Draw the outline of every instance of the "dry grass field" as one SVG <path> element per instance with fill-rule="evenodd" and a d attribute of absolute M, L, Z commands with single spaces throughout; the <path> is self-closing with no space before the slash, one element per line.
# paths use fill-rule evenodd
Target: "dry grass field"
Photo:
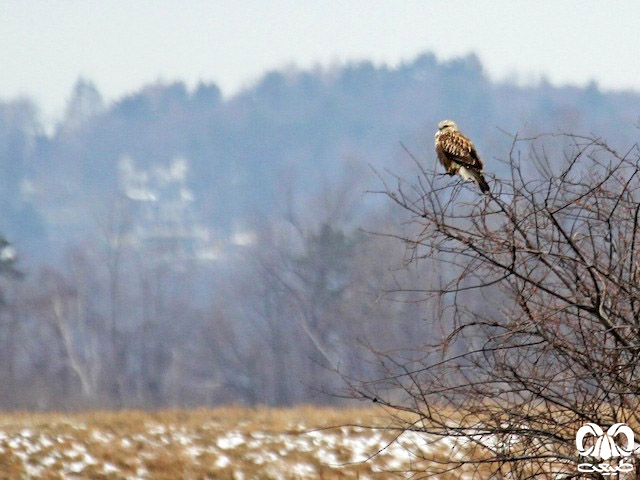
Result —
<path fill-rule="evenodd" d="M 446 439 L 437 441 L 413 432 L 398 435 L 398 431 L 373 428 L 387 426 L 388 420 L 383 411 L 370 409 L 333 409 L 310 407 L 287 409 L 250 409 L 229 407 L 213 409 L 105 412 L 101 411 L 70 414 L 46 413 L 17 413 L 0 415 L 0 479 L 154 479 L 161 480 L 198 479 L 325 479 L 405 478 L 411 476 L 408 471 L 420 468 L 419 452 L 445 461 L 464 454 Z M 447 474 L 437 477 L 447 480 Z M 459 472 L 450 478 L 459 478 Z"/>

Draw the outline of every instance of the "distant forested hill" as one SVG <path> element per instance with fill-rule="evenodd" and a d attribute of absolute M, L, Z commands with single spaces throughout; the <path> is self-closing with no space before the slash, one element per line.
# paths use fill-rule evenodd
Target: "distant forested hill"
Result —
<path fill-rule="evenodd" d="M 395 172 L 415 182 L 416 168 L 403 146 L 419 161 L 434 167 L 433 137 L 438 121 L 451 118 L 475 141 L 490 177 L 508 174 L 499 160 L 508 158 L 514 133 L 525 136 L 557 132 L 598 135 L 623 152 L 637 141 L 640 110 L 640 93 L 602 92 L 594 83 L 585 88 L 555 87 L 543 81 L 528 87 L 490 81 L 475 56 L 442 62 L 427 53 L 406 64 L 391 68 L 365 62 L 305 71 L 290 69 L 266 73 L 256 84 L 227 99 L 214 84 L 202 84 L 191 90 L 181 83 L 148 85 L 108 105 L 90 80 L 79 79 L 72 92 L 63 119 L 45 132 L 35 104 L 24 98 L 0 103 L 0 232 L 14 245 L 22 280 L 0 278 L 0 408 L 159 407 L 173 405 L 340 403 L 339 399 L 319 393 L 344 387 L 335 369 L 358 378 L 374 378 L 381 366 L 371 360 L 367 347 L 381 351 L 431 344 L 442 333 L 432 320 L 447 311 L 444 305 L 424 304 L 419 288 L 447 277 L 450 271 L 435 271 L 428 260 L 404 269 L 409 251 L 392 236 L 367 235 L 364 230 L 391 232 L 413 227 L 385 196 L 363 193 L 382 188 L 374 170 Z M 466 307 L 488 309 L 485 299 L 466 294 Z M 563 163 L 563 151 L 546 141 L 551 162 Z M 12 249 L 4 249 L 5 260 L 13 260 Z"/>
<path fill-rule="evenodd" d="M 410 63 L 391 68 L 365 62 L 308 71 L 290 70 L 269 72 L 253 86 L 226 100 L 214 84 L 202 84 L 190 92 L 181 83 L 149 85 L 107 106 L 89 80 L 80 80 L 72 93 L 66 115 L 51 136 L 44 136 L 38 126 L 37 109 L 27 101 L 11 101 L 0 104 L 0 156 L 3 171 L 0 180 L 1 229 L 18 243 L 39 237 L 65 243 L 77 240 L 92 230 L 95 218 L 105 214 L 124 187 L 121 169 L 123 158 L 130 161 L 138 175 L 149 175 L 154 168 L 168 168 L 177 157 L 187 162 L 184 184 L 192 201 L 188 209 L 193 220 L 226 236 L 239 227 L 270 215 L 283 191 L 305 198 L 323 185 L 337 182 L 359 163 L 394 169 L 399 141 L 407 143 L 419 158 L 432 160 L 432 134 L 439 119 L 452 118 L 472 136 L 492 171 L 491 157 L 504 155 L 509 141 L 497 128 L 525 134 L 559 131 L 594 132 L 621 146 L 635 142 L 640 105 L 640 93 L 602 92 L 594 83 L 585 88 L 554 87 L 544 81 L 528 88 L 490 81 L 475 56 L 440 62 L 431 54 L 423 54 Z"/>

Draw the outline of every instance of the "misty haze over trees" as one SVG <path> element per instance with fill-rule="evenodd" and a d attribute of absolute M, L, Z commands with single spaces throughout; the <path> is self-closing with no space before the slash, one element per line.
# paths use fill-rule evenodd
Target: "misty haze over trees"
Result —
<path fill-rule="evenodd" d="M 92 81 L 80 79 L 73 89 L 66 112 L 51 134 L 45 134 L 35 105 L 24 99 L 0 102 L 0 231 L 13 245 L 0 250 L 0 261 L 10 262 L 2 278 L 4 302 L 0 311 L 0 406 L 6 408 L 73 408 L 87 406 L 122 407 L 234 403 L 281 405 L 338 400 L 318 393 L 341 384 L 332 370 L 339 367 L 364 377 L 377 366 L 366 360 L 365 345 L 381 350 L 428 341 L 431 328 L 425 308 L 411 292 L 396 294 L 391 302 L 381 294 L 403 280 L 420 284 L 429 274 L 428 269 L 401 269 L 405 253 L 395 240 L 366 233 L 387 231 L 406 220 L 383 196 L 364 192 L 381 189 L 374 170 L 403 174 L 411 161 L 400 141 L 424 164 L 434 165 L 433 134 L 440 119 L 453 118 L 475 142 L 490 177 L 507 173 L 498 159 L 508 158 L 512 140 L 501 129 L 527 137 L 545 132 L 593 133 L 606 139 L 611 148 L 627 148 L 636 140 L 640 93 L 602 93 L 594 83 L 585 88 L 555 87 L 543 81 L 528 87 L 490 81 L 475 56 L 442 63 L 427 54 L 397 68 L 377 67 L 367 62 L 326 69 L 273 71 L 234 97 L 224 99 L 215 84 L 201 84 L 191 92 L 181 83 L 149 85 L 107 106 Z M 13 252 L 15 248 L 23 278 L 14 275 Z"/>

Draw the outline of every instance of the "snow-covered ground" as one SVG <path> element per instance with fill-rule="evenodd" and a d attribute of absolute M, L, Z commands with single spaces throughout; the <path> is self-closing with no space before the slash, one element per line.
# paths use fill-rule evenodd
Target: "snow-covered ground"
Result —
<path fill-rule="evenodd" d="M 425 456 L 439 455 L 443 458 L 455 458 L 456 448 L 452 442 L 430 438 L 420 433 L 373 429 L 359 426 L 346 426 L 331 428 L 318 428 L 299 421 L 278 430 L 259 421 L 229 422 L 213 420 L 179 422 L 151 417 L 141 420 L 138 415 L 135 421 L 127 422 L 126 416 L 121 420 L 79 421 L 77 417 L 58 418 L 48 423 L 37 422 L 26 428 L 24 422 L 14 425 L 0 424 L 0 478 L 40 478 L 159 479 L 219 478 L 246 479 L 389 478 L 393 472 L 400 477 L 410 477 Z"/>

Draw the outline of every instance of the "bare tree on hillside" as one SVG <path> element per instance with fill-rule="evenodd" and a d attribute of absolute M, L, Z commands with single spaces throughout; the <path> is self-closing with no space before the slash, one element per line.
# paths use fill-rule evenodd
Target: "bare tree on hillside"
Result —
<path fill-rule="evenodd" d="M 408 246 L 408 263 L 415 267 L 427 266 L 434 274 L 428 285 L 411 285 L 438 313 L 426 321 L 438 325 L 443 333 L 430 344 L 400 352 L 375 352 L 381 376 L 367 380 L 347 378 L 352 396 L 380 404 L 391 413 L 399 433 L 417 432 L 424 445 L 407 446 L 415 460 L 415 478 L 603 478 L 600 472 L 578 472 L 577 464 L 601 461 L 578 455 L 575 441 L 577 428 L 588 422 L 607 427 L 623 422 L 640 434 L 640 232 L 640 151 L 636 144 L 625 153 L 617 153 L 599 138 L 570 135 L 550 135 L 527 139 L 515 138 L 506 166 L 510 174 L 491 182 L 491 193 L 483 196 L 477 189 L 416 164 L 419 171 L 414 183 L 398 178 L 386 183 L 384 193 L 411 216 L 406 232 L 392 234 Z M 635 469 L 619 478 L 640 478 L 640 463 L 636 452 L 622 458 Z M 452 437 L 455 441 L 444 456 L 436 444 Z M 550 153 L 549 145 L 562 142 L 561 153 Z M 607 462 L 619 466 L 620 457 Z"/>

